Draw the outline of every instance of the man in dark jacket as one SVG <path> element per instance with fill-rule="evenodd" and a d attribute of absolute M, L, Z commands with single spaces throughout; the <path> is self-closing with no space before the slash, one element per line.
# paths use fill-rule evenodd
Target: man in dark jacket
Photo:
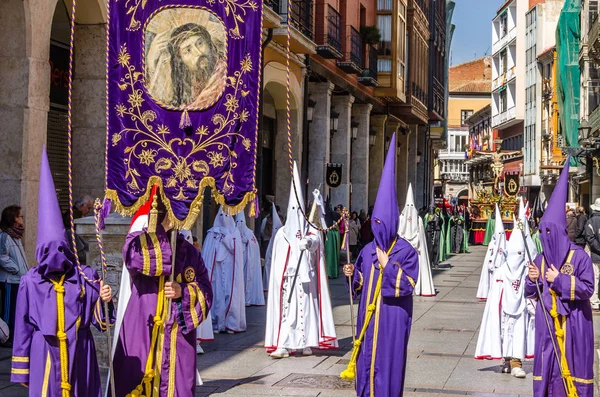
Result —
<path fill-rule="evenodd" d="M 574 243 L 581 247 L 585 248 L 586 243 L 585 236 L 585 229 L 587 222 L 587 218 L 584 207 L 581 206 L 576 209 L 577 229 L 577 234 Z"/>
<path fill-rule="evenodd" d="M 594 310 L 600 310 L 600 300 L 598 296 L 598 285 L 600 273 L 599 271 L 600 259 L 600 197 L 590 207 L 592 211 L 591 215 L 587 222 L 585 229 L 585 239 L 590 249 L 590 253 L 593 264 L 595 279 L 594 292 L 590 299 L 590 302 Z"/>
<path fill-rule="evenodd" d="M 570 240 L 574 243 L 577 235 L 577 220 L 574 213 L 573 209 L 569 208 L 568 207 L 566 211 L 567 228 L 568 236 Z"/>

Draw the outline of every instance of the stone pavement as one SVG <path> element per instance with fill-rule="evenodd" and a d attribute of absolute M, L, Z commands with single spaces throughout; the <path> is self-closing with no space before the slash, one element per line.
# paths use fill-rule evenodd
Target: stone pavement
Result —
<path fill-rule="evenodd" d="M 473 359 L 484 304 L 475 299 L 485 247 L 471 247 L 471 253 L 452 256 L 442 269 L 434 272 L 434 282 L 440 293 L 434 298 L 415 297 L 413 324 L 409 345 L 407 375 L 404 395 L 425 397 L 466 395 L 503 397 L 532 395 L 531 361 L 524 363 L 528 376 L 523 380 L 499 372 L 499 361 L 478 361 Z M 247 310 L 248 332 L 235 335 L 216 335 L 215 341 L 203 344 L 206 354 L 199 356 L 198 366 L 205 384 L 198 388 L 197 396 L 277 396 L 350 397 L 355 396 L 352 383 L 340 380 L 338 376 L 348 362 L 352 338 L 348 296 L 341 278 L 330 283 L 340 350 L 332 352 L 318 353 L 310 357 L 292 357 L 281 360 L 271 359 L 263 349 L 265 307 L 252 307 Z M 18 386 L 12 386 L 7 382 L 10 371 L 10 351 L 0 348 L 0 397 L 26 396 L 25 390 Z M 597 347 L 600 333 L 600 316 L 594 315 Z"/>

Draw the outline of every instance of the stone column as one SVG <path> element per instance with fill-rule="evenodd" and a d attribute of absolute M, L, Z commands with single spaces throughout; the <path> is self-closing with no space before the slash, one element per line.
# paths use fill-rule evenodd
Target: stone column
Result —
<path fill-rule="evenodd" d="M 353 211 L 368 210 L 369 176 L 369 149 L 370 113 L 372 108 L 372 104 L 355 104 L 352 108 L 352 115 L 359 124 L 357 138 L 352 144 L 350 171 L 350 180 L 352 189 L 351 198 L 351 208 Z"/>
<path fill-rule="evenodd" d="M 77 62 L 75 62 L 73 88 L 73 103 L 78 105 L 73 106 L 73 188 L 74 199 L 84 195 L 89 195 L 94 198 L 104 196 L 104 171 L 106 134 L 105 93 L 105 55 L 106 25 L 77 25 L 75 35 L 74 56 Z"/>
<path fill-rule="evenodd" d="M 375 115 L 370 117 L 371 127 L 376 133 L 375 143 L 374 146 L 370 147 L 368 168 L 369 172 L 368 177 L 368 207 L 374 205 L 378 190 L 384 163 L 385 152 L 385 126 L 388 115 Z"/>
<path fill-rule="evenodd" d="M 408 158 L 409 136 L 413 133 L 409 130 L 404 133 L 400 133 L 396 136 L 400 145 L 398 150 L 397 183 L 397 195 L 400 209 L 402 209 L 404 206 L 408 184 L 409 165 Z"/>
<path fill-rule="evenodd" d="M 331 95 L 335 84 L 328 82 L 323 83 L 309 83 L 309 92 L 312 99 L 316 101 L 316 105 L 313 112 L 313 118 L 309 128 L 309 164 L 308 168 L 309 172 L 309 190 L 311 192 L 322 184 L 322 190 L 324 198 L 328 195 L 328 190 L 324 182 L 325 170 L 325 164 L 328 160 L 330 155 L 330 117 Z"/>
<path fill-rule="evenodd" d="M 331 162 L 334 163 L 342 164 L 342 184 L 337 188 L 330 190 L 331 201 L 333 205 L 341 204 L 349 209 L 350 199 L 350 166 L 351 132 L 351 112 L 354 99 L 353 95 L 345 95 L 343 96 L 333 96 L 332 101 L 335 111 L 339 113 L 338 129 L 334 134 L 331 140 Z"/>
<path fill-rule="evenodd" d="M 425 154 L 428 150 L 428 146 L 426 141 L 427 137 L 425 127 L 422 127 L 417 140 L 417 149 L 415 155 L 415 164 L 417 172 L 416 182 L 413 188 L 415 199 L 415 205 L 419 210 L 423 205 L 423 197 L 424 193 L 427 189 L 426 182 L 427 182 L 428 164 L 425 163 Z M 421 153 L 420 162 L 417 162 L 417 157 L 419 152 Z"/>
<path fill-rule="evenodd" d="M 287 132 L 286 109 L 277 109 L 277 132 L 274 144 L 274 165 L 264 165 L 275 167 L 275 200 L 278 205 L 287 206 L 290 190 L 291 171 L 289 165 L 289 156 Z M 301 149 L 301 132 L 299 131 L 302 121 L 300 117 L 300 112 L 296 109 L 290 110 L 290 121 L 292 137 L 292 155 L 293 159 L 297 164 L 299 175 L 302 176 Z M 305 189 L 304 181 L 301 182 L 300 190 Z"/>

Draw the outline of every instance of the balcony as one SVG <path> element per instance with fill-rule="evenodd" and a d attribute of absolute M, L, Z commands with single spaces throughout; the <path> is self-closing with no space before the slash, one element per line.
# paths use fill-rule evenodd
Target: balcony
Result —
<path fill-rule="evenodd" d="M 316 6 L 316 37 L 315 41 L 317 45 L 316 50 L 318 55 L 326 59 L 341 59 L 343 55 L 342 53 L 341 32 L 341 16 L 331 5 L 320 2 Z"/>
<path fill-rule="evenodd" d="M 517 31 L 516 26 L 515 26 L 506 34 L 493 44 L 492 49 L 492 54 L 495 54 L 505 47 L 505 46 L 511 42 L 516 39 Z"/>
<path fill-rule="evenodd" d="M 597 135 L 598 135 L 598 131 L 600 128 L 600 105 L 594 108 L 591 112 L 588 118 L 589 122 L 589 126 L 591 127 L 591 133 Z"/>
<path fill-rule="evenodd" d="M 347 73 L 352 74 L 361 74 L 363 70 L 362 54 L 363 50 L 362 37 L 358 31 L 352 26 L 346 26 L 346 36 L 344 42 L 344 52 L 343 59 L 337 62 L 338 67 Z"/>
<path fill-rule="evenodd" d="M 290 48 L 293 53 L 300 54 L 316 54 L 315 45 L 313 41 L 313 8 L 311 0 L 290 0 L 291 28 L 291 35 Z M 287 24 L 288 20 L 287 11 L 287 1 L 279 0 L 281 4 L 279 12 L 282 20 L 281 27 L 273 30 L 273 40 L 283 46 L 287 45 Z"/>
<path fill-rule="evenodd" d="M 457 151 L 453 149 L 442 149 L 438 151 L 438 159 L 441 160 L 465 160 L 466 158 L 466 152 L 462 151 Z"/>
<path fill-rule="evenodd" d="M 507 72 L 503 73 L 498 77 L 492 81 L 492 91 L 495 91 L 500 88 L 504 86 L 516 78 L 515 66 L 511 67 Z"/>
<path fill-rule="evenodd" d="M 265 0 L 263 3 L 263 28 L 275 28 L 280 27 L 281 21 L 281 17 L 280 15 L 281 11 L 281 7 L 280 0 Z"/>
<path fill-rule="evenodd" d="M 596 18 L 591 27 L 588 34 L 588 41 L 589 55 L 591 59 L 597 62 L 600 61 L 600 18 Z"/>
<path fill-rule="evenodd" d="M 378 63 L 377 49 L 372 45 L 366 45 L 364 59 L 366 60 L 365 67 L 362 73 L 358 78 L 359 83 L 368 86 L 377 87 L 379 84 L 377 78 L 377 61 Z"/>
<path fill-rule="evenodd" d="M 492 127 L 495 128 L 516 118 L 516 107 L 513 106 L 513 107 L 501 113 L 494 115 L 492 119 Z"/>

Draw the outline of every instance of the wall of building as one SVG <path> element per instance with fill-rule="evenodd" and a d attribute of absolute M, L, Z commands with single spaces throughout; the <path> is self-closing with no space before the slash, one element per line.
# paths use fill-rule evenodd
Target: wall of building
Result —
<path fill-rule="evenodd" d="M 490 104 L 491 100 L 489 94 L 482 94 L 478 96 L 468 95 L 458 95 L 451 93 L 449 97 L 448 108 L 448 128 L 461 126 L 461 110 L 472 110 L 474 113 L 486 106 Z"/>

